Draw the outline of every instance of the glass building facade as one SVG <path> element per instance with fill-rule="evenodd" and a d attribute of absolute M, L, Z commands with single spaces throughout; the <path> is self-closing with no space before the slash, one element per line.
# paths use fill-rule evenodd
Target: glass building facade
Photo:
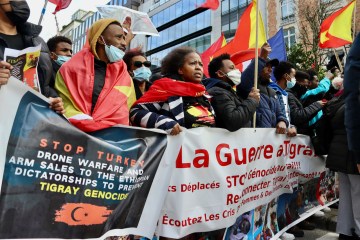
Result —
<path fill-rule="evenodd" d="M 248 5 L 253 1 L 250 0 L 225 0 L 221 1 L 221 29 L 224 34 L 225 38 L 228 39 L 232 38 L 235 34 L 238 24 L 240 18 L 246 9 Z"/>
<path fill-rule="evenodd" d="M 73 40 L 72 38 L 73 46 L 73 52 L 75 53 L 81 50 L 85 43 L 86 39 L 86 33 L 89 27 L 95 22 L 101 18 L 101 14 L 99 12 L 95 12 L 93 15 L 85 19 L 78 27 L 73 30 Z M 135 7 L 136 9 L 136 5 L 132 4 L 130 0 L 112 0 L 107 3 L 107 5 L 118 5 L 130 7 L 134 9 Z M 132 6 L 126 6 L 130 4 Z"/>
<path fill-rule="evenodd" d="M 202 4 L 205 0 L 181 0 L 151 16 L 152 21 L 159 32 L 160 37 L 151 36 L 147 38 L 147 52 L 148 58 L 152 63 L 155 68 L 160 67 L 161 60 L 175 47 L 186 46 L 194 47 L 200 53 L 207 49 L 211 43 L 211 38 L 210 34 L 211 30 L 211 14 L 210 10 L 200 10 L 196 7 Z"/>

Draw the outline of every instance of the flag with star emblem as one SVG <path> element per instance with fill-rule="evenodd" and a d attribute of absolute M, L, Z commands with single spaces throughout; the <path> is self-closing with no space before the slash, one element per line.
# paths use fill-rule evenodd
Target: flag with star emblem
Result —
<path fill-rule="evenodd" d="M 319 39 L 320 37 L 319 46 L 321 48 L 335 48 L 343 46 L 352 43 L 353 39 L 352 38 L 351 26 L 352 20 L 352 16 L 355 5 L 355 1 L 351 1 L 348 5 L 335 12 L 323 21 L 320 28 L 320 34 Z"/>
<path fill-rule="evenodd" d="M 118 124 L 125 125 L 129 125 L 129 110 L 136 99 L 132 80 L 127 71 L 126 65 L 123 61 L 107 64 L 104 66 L 106 73 L 104 78 L 103 86 L 98 86 L 102 79 L 96 79 L 94 67 L 94 55 L 90 52 L 89 48 L 84 48 L 70 59 L 69 61 L 62 65 L 56 77 L 55 87 L 63 101 L 65 110 L 65 115 L 73 125 L 86 132 L 91 132 L 111 127 Z M 93 101 L 94 96 L 98 99 Z"/>
<path fill-rule="evenodd" d="M 216 42 L 215 42 L 207 49 L 201 54 L 201 58 L 203 63 L 203 67 L 204 75 L 208 77 L 209 77 L 208 69 L 208 65 L 212 59 L 215 52 L 223 47 L 227 44 L 224 34 L 222 33 L 221 35 Z"/>

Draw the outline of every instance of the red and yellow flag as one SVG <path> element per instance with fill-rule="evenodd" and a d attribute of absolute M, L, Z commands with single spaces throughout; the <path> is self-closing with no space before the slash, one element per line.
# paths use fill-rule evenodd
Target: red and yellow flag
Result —
<path fill-rule="evenodd" d="M 255 57 L 256 31 L 256 1 L 253 1 L 248 7 L 243 14 L 239 21 L 239 24 L 235 34 L 234 39 L 230 42 L 224 47 L 217 51 L 214 55 L 214 57 L 218 56 L 224 53 L 230 54 L 231 56 L 239 52 L 248 51 L 246 50 L 253 49 L 254 51 L 254 55 L 250 55 L 250 59 Z M 259 26 L 258 47 L 260 48 L 266 41 L 266 34 L 265 29 L 262 18 L 259 11 Z M 234 62 L 236 65 L 240 62 Z M 244 55 L 249 56 L 248 53 Z M 243 61 L 249 60 L 248 58 Z"/>
<path fill-rule="evenodd" d="M 223 33 L 221 35 L 216 42 L 215 42 L 206 50 L 201 54 L 201 58 L 203 63 L 203 70 L 206 77 L 209 77 L 208 70 L 208 65 L 212 59 L 215 52 L 225 46 L 227 43 Z"/>
<path fill-rule="evenodd" d="M 352 43 L 353 39 L 352 38 L 351 28 L 352 20 L 352 16 L 355 5 L 355 1 L 351 1 L 348 5 L 335 12 L 323 21 L 320 28 L 320 37 L 319 48 L 335 48 L 343 46 Z"/>

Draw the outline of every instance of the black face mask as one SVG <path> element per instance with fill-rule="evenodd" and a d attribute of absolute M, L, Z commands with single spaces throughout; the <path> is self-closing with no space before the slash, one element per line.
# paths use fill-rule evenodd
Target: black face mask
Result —
<path fill-rule="evenodd" d="M 300 97 L 304 94 L 305 94 L 308 89 L 304 86 L 299 84 L 300 83 L 296 83 L 293 88 L 290 89 L 295 92 L 296 92 L 299 97 Z"/>
<path fill-rule="evenodd" d="M 26 1 L 10 1 L 10 4 L 13 10 L 10 12 L 6 12 L 6 14 L 9 19 L 13 24 L 17 26 L 17 25 L 24 24 L 28 19 L 30 15 L 30 10 L 28 5 Z"/>

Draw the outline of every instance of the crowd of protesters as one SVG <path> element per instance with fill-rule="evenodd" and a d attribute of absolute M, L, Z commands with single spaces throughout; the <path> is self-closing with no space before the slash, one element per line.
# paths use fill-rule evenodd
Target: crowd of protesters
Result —
<path fill-rule="evenodd" d="M 319 74 L 313 69 L 297 69 L 293 63 L 268 58 L 272 46 L 266 43 L 262 46 L 258 62 L 258 79 L 254 79 L 255 60 L 241 74 L 227 53 L 214 58 L 208 66 L 209 78 L 204 76 L 201 58 L 194 48 L 186 47 L 179 47 L 172 50 L 161 62 L 161 73 L 151 74 L 151 63 L 141 49 L 127 49 L 133 36 L 128 27 L 114 19 L 102 19 L 94 23 L 88 31 L 87 43 L 81 51 L 73 55 L 71 40 L 61 36 L 55 36 L 46 43 L 38 36 L 42 27 L 27 22 L 30 12 L 26 1 L 14 1 L 0 0 L 0 58 L 4 59 L 4 48 L 20 49 L 41 44 L 41 55 L 37 70 L 42 92 L 49 100 L 51 108 L 59 114 L 64 114 L 74 126 L 88 133 L 120 124 L 161 129 L 168 134 L 175 135 L 180 134 L 184 128 L 215 127 L 233 131 L 252 126 L 256 114 L 255 127 L 260 128 L 274 128 L 275 134 L 286 134 L 289 138 L 301 133 L 310 136 L 318 154 L 327 155 L 326 166 L 332 170 L 339 172 L 340 198 L 337 231 L 340 235 L 339 239 L 359 239 L 360 231 L 360 47 L 360 35 L 358 35 L 348 55 L 344 73 L 335 68 L 330 71 L 319 82 Z M 12 67 L 8 62 L 0 61 L 0 86 L 7 84 Z M 298 237 L 305 235 L 301 229 L 315 229 L 314 224 L 305 221 L 288 230 L 291 239 L 291 233 Z M 258 89 L 254 88 L 254 81 L 258 82 Z M 191 239 L 197 239 L 194 234 Z"/>

